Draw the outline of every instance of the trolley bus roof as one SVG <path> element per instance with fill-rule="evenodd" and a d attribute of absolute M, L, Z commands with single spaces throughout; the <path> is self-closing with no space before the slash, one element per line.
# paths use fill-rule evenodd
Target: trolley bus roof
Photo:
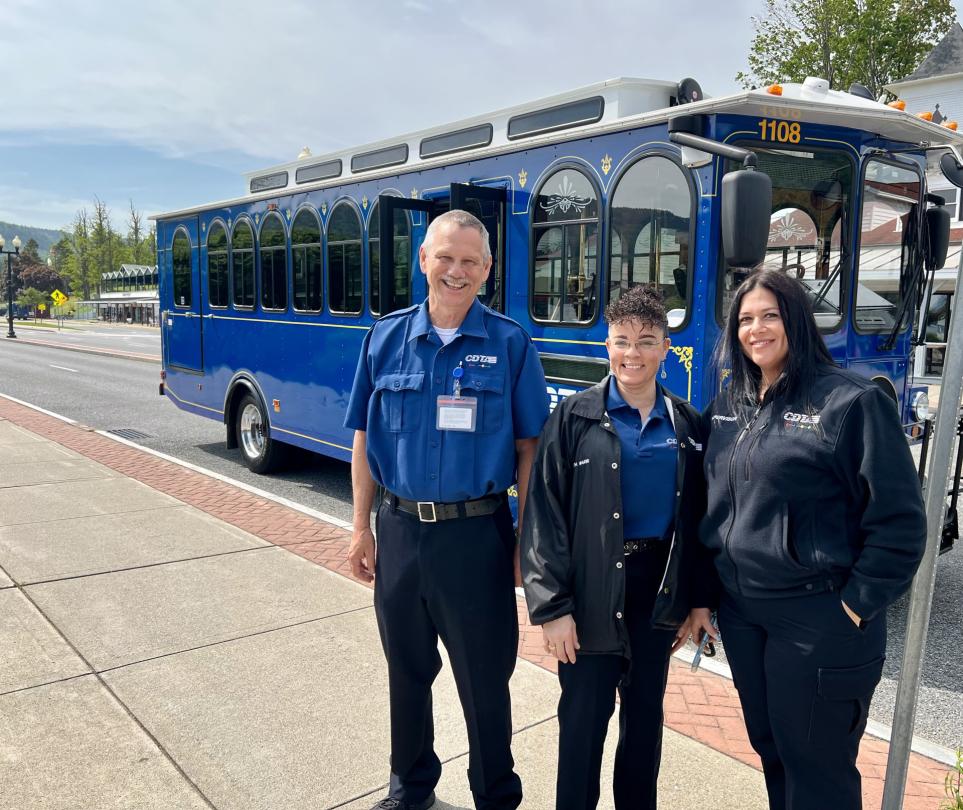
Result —
<path fill-rule="evenodd" d="M 303 158 L 244 174 L 250 191 L 244 196 L 151 216 L 156 220 L 196 213 L 212 208 L 275 199 L 281 195 L 406 173 L 455 162 L 479 158 L 661 122 L 679 115 L 731 114 L 858 129 L 872 132 L 884 141 L 894 141 L 931 150 L 950 146 L 963 147 L 963 134 L 881 103 L 827 88 L 823 80 L 808 79 L 802 84 L 783 84 L 779 96 L 762 89 L 678 104 L 679 83 L 635 78 L 617 78 L 517 106 L 337 152 Z"/>

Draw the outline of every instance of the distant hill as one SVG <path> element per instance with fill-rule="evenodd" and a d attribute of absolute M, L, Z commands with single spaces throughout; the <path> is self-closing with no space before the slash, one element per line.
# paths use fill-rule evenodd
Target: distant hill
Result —
<path fill-rule="evenodd" d="M 0 221 L 0 232 L 5 240 L 5 248 L 9 250 L 12 246 L 12 241 L 15 236 L 19 236 L 24 246 L 32 238 L 38 242 L 40 258 L 45 258 L 51 246 L 60 240 L 64 235 L 63 231 L 13 224 Z"/>

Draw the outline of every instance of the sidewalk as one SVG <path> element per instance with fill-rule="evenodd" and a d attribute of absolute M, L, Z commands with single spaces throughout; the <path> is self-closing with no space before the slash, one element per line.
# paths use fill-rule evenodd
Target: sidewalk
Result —
<path fill-rule="evenodd" d="M 0 631 L 0 810 L 62 808 L 180 810 L 191 808 L 295 810 L 302 808 L 369 809 L 384 793 L 388 764 L 386 673 L 368 588 L 349 578 L 344 557 L 350 535 L 345 530 L 0 397 Z M 735 691 L 726 679 L 673 663 L 668 693 L 660 805 L 675 810 L 766 807 L 762 776 L 746 739 Z M 520 603 L 520 658 L 513 681 L 515 758 L 526 792 L 525 808 L 548 810 L 553 806 L 558 686 Z M 447 664 L 435 688 L 436 745 L 445 764 L 437 810 L 472 808 L 466 777 L 468 742 Z M 937 810 L 947 766 L 914 755 L 907 790 L 906 810 Z M 867 736 L 861 754 L 867 810 L 879 807 L 887 745 Z M 611 808 L 610 784 L 603 784 L 601 808 Z M 612 745 L 602 774 L 611 774 Z"/>

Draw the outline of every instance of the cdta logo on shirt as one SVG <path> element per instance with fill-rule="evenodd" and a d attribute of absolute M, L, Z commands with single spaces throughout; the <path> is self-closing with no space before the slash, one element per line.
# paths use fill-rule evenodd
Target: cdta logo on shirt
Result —
<path fill-rule="evenodd" d="M 472 354 L 474 355 L 468 355 L 464 358 L 466 363 L 492 364 L 497 364 L 497 357 L 484 355 Z"/>

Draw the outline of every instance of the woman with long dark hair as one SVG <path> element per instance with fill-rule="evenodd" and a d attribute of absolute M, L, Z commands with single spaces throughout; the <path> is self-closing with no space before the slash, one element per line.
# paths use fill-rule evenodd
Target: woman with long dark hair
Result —
<path fill-rule="evenodd" d="M 925 546 L 925 518 L 919 482 L 893 400 L 870 380 L 835 366 L 814 320 L 806 287 L 777 270 L 763 270 L 750 275 L 737 289 L 717 354 L 719 367 L 730 369 L 728 384 L 704 415 L 711 431 L 706 449 L 707 507 L 699 538 L 712 555 L 722 585 L 718 621 L 753 747 L 761 757 L 772 810 L 859 810 L 862 786 L 855 762 L 871 699 L 881 675 L 886 645 L 886 608 L 908 587 Z M 708 626 L 708 610 L 696 610 L 689 619 L 695 636 Z"/>

